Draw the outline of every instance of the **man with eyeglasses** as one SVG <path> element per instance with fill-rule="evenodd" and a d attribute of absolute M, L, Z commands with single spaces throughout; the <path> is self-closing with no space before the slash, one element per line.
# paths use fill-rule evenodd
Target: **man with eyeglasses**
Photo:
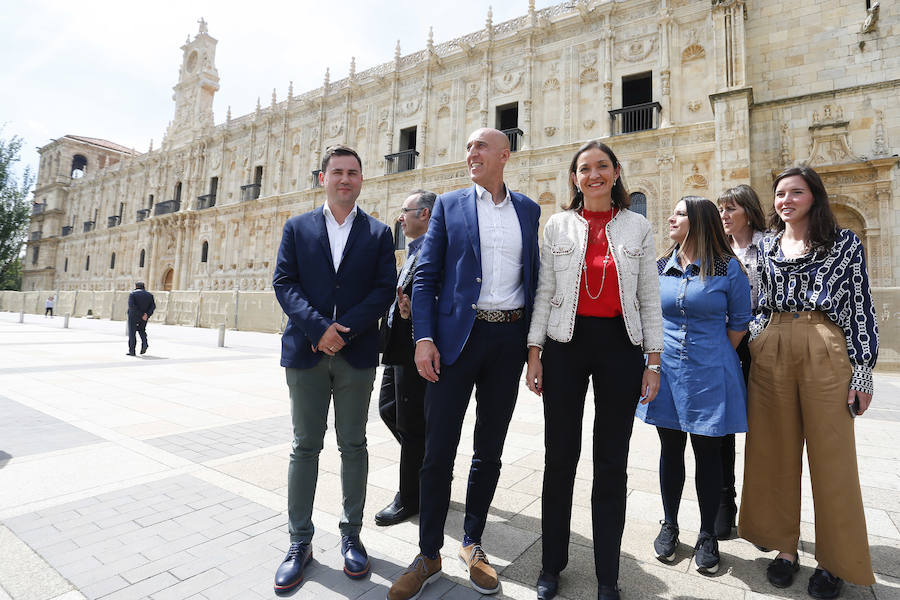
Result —
<path fill-rule="evenodd" d="M 386 366 L 383 373 L 379 402 L 379 411 L 382 419 L 401 446 L 399 491 L 391 503 L 375 515 L 376 525 L 388 526 L 400 523 L 419 512 L 419 473 L 423 461 L 425 446 L 425 430 L 424 399 L 427 381 L 418 375 L 414 359 L 415 348 L 413 344 L 410 305 L 411 290 L 420 250 L 436 198 L 436 194 L 420 189 L 412 192 L 403 203 L 398 219 L 408 243 L 406 258 L 397 282 L 397 296 L 388 312 L 383 332 L 385 343 L 382 361 Z"/>

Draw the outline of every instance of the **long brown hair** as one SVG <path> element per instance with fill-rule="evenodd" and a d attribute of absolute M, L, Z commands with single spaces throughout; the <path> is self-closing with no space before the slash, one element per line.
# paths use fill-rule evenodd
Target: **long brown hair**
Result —
<path fill-rule="evenodd" d="M 677 243 L 673 243 L 661 257 L 668 258 L 688 244 L 693 248 L 696 259 L 700 266 L 700 280 L 715 273 L 715 260 L 728 260 L 735 256 L 726 236 L 721 221 L 716 204 L 704 197 L 696 196 L 685 196 L 681 198 L 685 205 L 690 230 L 681 246 Z"/>
<path fill-rule="evenodd" d="M 813 203 L 809 212 L 809 228 L 808 232 L 810 249 L 815 252 L 826 252 L 830 249 L 837 237 L 837 223 L 830 206 L 826 189 L 818 173 L 810 167 L 801 166 L 787 168 L 776 177 L 773 183 L 772 190 L 774 195 L 779 182 L 787 177 L 796 176 L 802 177 L 808 186 L 813 196 Z M 786 226 L 775 210 L 774 203 L 769 213 L 769 228 L 775 232 L 783 232 Z"/>
<path fill-rule="evenodd" d="M 566 210 L 581 210 L 584 205 L 583 193 L 577 188 L 571 176 L 576 173 L 578 159 L 582 153 L 595 148 L 603 152 L 609 157 L 614 169 L 619 169 L 619 175 L 611 191 L 612 206 L 620 210 L 630 206 L 630 201 L 624 185 L 621 165 L 611 148 L 598 140 L 592 140 L 582 145 L 576 152 L 571 162 L 569 183 L 572 196 L 569 205 L 562 207 Z"/>

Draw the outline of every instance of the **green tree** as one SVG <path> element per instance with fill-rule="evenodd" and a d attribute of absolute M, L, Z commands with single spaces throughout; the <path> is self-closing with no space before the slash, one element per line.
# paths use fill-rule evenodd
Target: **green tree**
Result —
<path fill-rule="evenodd" d="M 30 209 L 27 199 L 34 181 L 30 168 L 26 167 L 21 183 L 13 171 L 13 165 L 20 160 L 19 154 L 23 141 L 20 137 L 14 136 L 8 140 L 0 137 L 0 289 L 20 289 L 22 268 L 20 253 L 26 238 Z"/>

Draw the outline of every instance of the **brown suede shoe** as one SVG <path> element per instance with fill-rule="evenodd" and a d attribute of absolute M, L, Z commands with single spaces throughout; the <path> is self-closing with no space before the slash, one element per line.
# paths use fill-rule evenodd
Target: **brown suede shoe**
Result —
<path fill-rule="evenodd" d="M 488 562 L 486 555 L 480 544 L 471 544 L 467 546 L 461 546 L 459 552 L 459 558 L 465 564 L 470 576 L 470 581 L 475 589 L 482 594 L 493 594 L 499 591 L 500 585 L 496 571 Z"/>
<path fill-rule="evenodd" d="M 441 559 L 439 555 L 436 559 L 430 559 L 420 553 L 406 570 L 393 584 L 387 594 L 387 600 L 414 600 L 420 596 L 426 585 L 435 581 L 440 577 L 441 569 Z"/>

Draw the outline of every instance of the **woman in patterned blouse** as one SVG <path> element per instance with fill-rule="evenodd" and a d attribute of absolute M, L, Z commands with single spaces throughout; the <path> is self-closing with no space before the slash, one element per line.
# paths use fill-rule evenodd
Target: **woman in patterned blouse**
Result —
<path fill-rule="evenodd" d="M 760 291 L 759 313 L 751 325 L 751 369 L 748 388 L 748 428 L 739 535 L 760 546 L 780 551 L 767 568 L 767 578 L 775 587 L 789 587 L 799 567 L 800 512 L 802 451 L 805 441 L 814 498 L 817 567 L 809 580 L 808 591 L 813 598 L 837 598 L 844 579 L 861 586 L 874 584 L 857 468 L 853 417 L 866 411 L 873 396 L 872 370 L 877 358 L 878 332 L 862 244 L 852 231 L 837 228 L 823 183 L 815 171 L 805 166 L 784 170 L 774 181 L 774 204 L 769 221 L 772 234 L 762 240 L 758 270 Z"/>

